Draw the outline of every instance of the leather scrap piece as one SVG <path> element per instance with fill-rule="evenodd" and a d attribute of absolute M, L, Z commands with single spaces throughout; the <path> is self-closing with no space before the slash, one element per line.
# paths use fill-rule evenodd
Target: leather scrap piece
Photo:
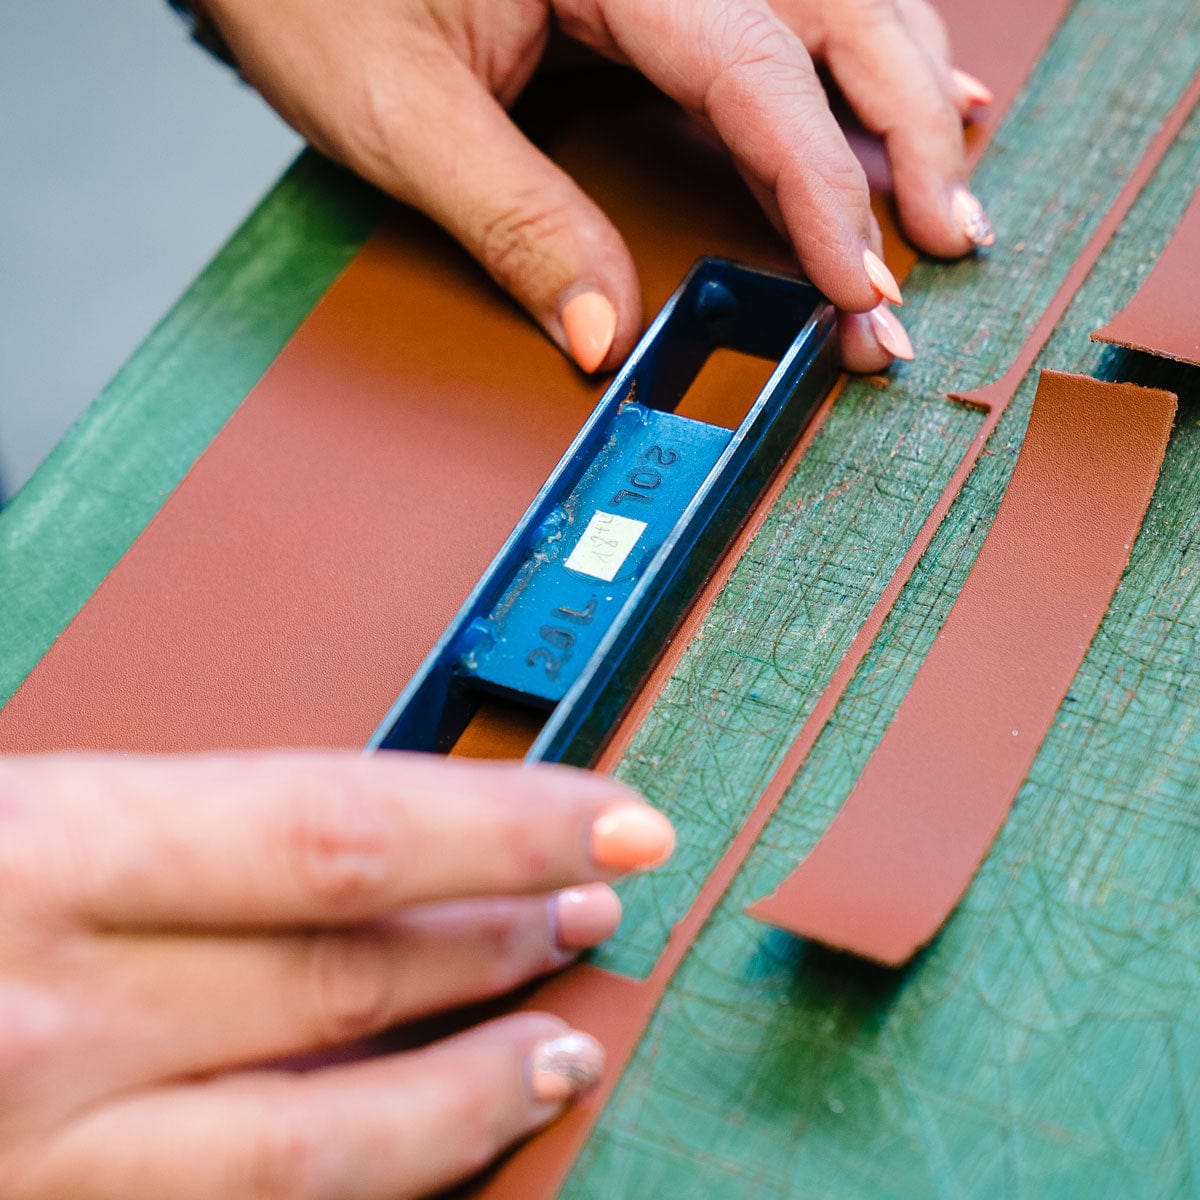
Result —
<path fill-rule="evenodd" d="M 1200 273 L 1200 193 L 1196 193 L 1153 268 L 1132 299 L 1111 321 L 1091 334 L 1091 339 L 1179 361 L 1200 365 L 1200 308 L 1193 299 L 1197 277 Z"/>
<path fill-rule="evenodd" d="M 1111 600 L 1148 506 L 1169 438 L 1177 397 L 1164 391 L 1044 370 L 1013 476 L 980 553 L 929 654 L 847 801 L 813 851 L 773 894 L 751 905 L 750 915 L 778 927 L 889 966 L 900 966 L 933 937 L 962 896 L 998 833 Z"/>

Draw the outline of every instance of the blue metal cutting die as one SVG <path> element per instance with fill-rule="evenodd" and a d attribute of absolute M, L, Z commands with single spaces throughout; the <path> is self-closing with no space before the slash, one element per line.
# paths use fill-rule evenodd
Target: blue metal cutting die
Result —
<path fill-rule="evenodd" d="M 547 721 L 527 757 L 539 761 L 591 762 L 737 528 L 836 377 L 832 306 L 804 280 L 717 259 L 700 259 L 647 331 L 467 601 L 378 728 L 368 748 L 449 751 L 481 702 L 488 695 L 547 711 Z M 721 346 L 779 363 L 736 430 L 715 426 L 672 412 L 713 351 Z"/>

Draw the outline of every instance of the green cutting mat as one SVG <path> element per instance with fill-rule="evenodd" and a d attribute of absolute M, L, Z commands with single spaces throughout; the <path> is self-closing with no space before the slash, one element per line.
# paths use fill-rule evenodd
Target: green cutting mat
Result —
<path fill-rule="evenodd" d="M 1200 180 L 1200 115 L 1194 116 L 1054 334 L 1038 365 L 1167 385 L 1180 393 L 1180 415 L 1154 502 L 1121 587 L 990 859 L 942 937 L 907 971 L 890 974 L 808 946 L 747 920 L 742 906 L 776 884 L 826 827 L 882 733 L 971 566 L 1014 463 L 1035 387 L 1032 373 L 746 867 L 683 966 L 566 1190 L 565 1196 L 685 1198 L 1168 1197 L 1200 1196 L 1200 546 L 1200 373 L 1089 345 L 1086 335 L 1132 295 Z M 847 389 L 622 764 L 621 773 L 677 818 L 683 838 L 670 868 L 626 885 L 627 922 L 600 961 L 642 975 L 753 802 L 937 497 L 982 418 L 945 401 L 945 392 L 988 383 L 1007 367 L 1200 61 L 1200 16 L 1193 0 L 1080 0 L 975 175 L 1002 242 L 980 261 L 919 266 L 907 282 L 905 318 L 919 346 L 918 362 Z M 298 163 L 0 517 L 0 697 L 12 691 L 152 515 L 375 222 L 382 202 L 340 173 L 307 156 Z"/>

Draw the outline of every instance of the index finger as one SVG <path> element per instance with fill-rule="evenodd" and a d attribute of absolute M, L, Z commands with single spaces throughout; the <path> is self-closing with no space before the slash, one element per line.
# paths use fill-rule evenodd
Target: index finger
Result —
<path fill-rule="evenodd" d="M 362 922 L 407 904 L 463 897 L 551 891 L 657 864 L 674 849 L 671 824 L 630 790 L 610 778 L 568 768 L 473 762 L 385 752 L 369 757 L 338 753 L 148 759 L 78 758 L 31 759 L 6 767 L 6 786 L 26 794 L 45 850 L 38 873 L 54 904 L 85 922 L 107 928 L 331 926 Z"/>
<path fill-rule="evenodd" d="M 588 29 L 586 17 L 576 13 L 566 28 L 605 48 L 613 48 L 686 109 L 706 119 L 747 174 L 772 193 L 805 273 L 839 308 L 862 313 L 874 307 L 885 293 L 871 279 L 865 254 L 871 249 L 873 227 L 866 178 L 830 109 L 827 96 L 802 41 L 761 0 L 657 0 L 610 0 L 602 5 L 559 4 L 559 8 L 603 10 L 602 28 Z"/>

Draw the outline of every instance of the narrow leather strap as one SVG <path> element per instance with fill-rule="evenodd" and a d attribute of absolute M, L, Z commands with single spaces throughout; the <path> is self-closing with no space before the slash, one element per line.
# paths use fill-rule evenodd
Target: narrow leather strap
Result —
<path fill-rule="evenodd" d="M 967 888 L 1007 814 L 1111 600 L 1150 500 L 1169 437 L 1177 397 L 1167 392 L 1045 370 L 1011 482 L 970 574 L 904 700 L 844 805 L 813 851 L 773 894 L 749 907 L 749 914 L 782 929 L 896 967 L 932 938 Z"/>

